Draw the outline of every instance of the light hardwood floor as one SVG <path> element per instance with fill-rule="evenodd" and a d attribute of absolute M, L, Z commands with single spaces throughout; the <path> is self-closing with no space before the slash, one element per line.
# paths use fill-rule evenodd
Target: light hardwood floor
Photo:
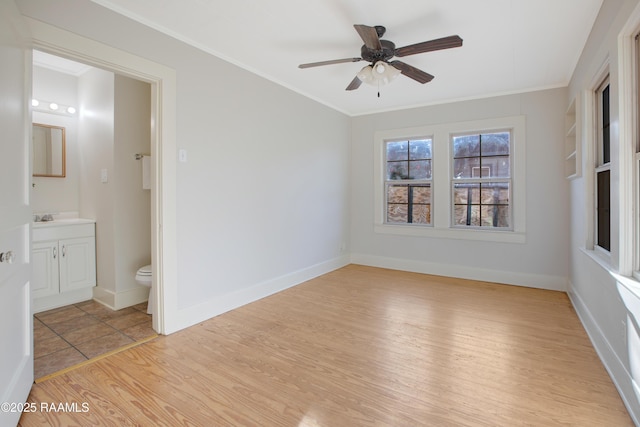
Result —
<path fill-rule="evenodd" d="M 63 425 L 218 426 L 532 426 L 629 426 L 634 425 L 564 293 L 468 281 L 351 265 L 187 329 L 92 363 L 34 386 L 28 402 L 77 404 L 79 412 L 46 412 L 24 413 L 21 426 Z"/>

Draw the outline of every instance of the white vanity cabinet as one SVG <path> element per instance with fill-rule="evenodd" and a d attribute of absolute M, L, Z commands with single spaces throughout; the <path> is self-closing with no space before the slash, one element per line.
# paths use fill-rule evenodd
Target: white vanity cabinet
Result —
<path fill-rule="evenodd" d="M 78 220 L 54 221 L 50 223 L 35 223 L 33 227 L 31 260 L 32 268 L 31 286 L 33 299 L 34 313 L 86 300 L 91 299 L 96 280 L 95 224 L 92 220 Z"/>

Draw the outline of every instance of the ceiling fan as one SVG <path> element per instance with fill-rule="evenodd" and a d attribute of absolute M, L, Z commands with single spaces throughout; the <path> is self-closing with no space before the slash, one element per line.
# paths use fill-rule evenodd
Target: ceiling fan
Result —
<path fill-rule="evenodd" d="M 298 65 L 302 69 L 327 65 L 351 62 L 367 61 L 371 63 L 361 70 L 346 88 L 347 91 L 358 89 L 363 82 L 377 85 L 388 83 L 400 73 L 422 84 L 426 83 L 432 80 L 434 76 L 399 60 L 390 60 L 395 57 L 403 57 L 411 55 L 462 46 L 463 41 L 458 35 L 454 35 L 446 37 L 418 43 L 396 49 L 394 42 L 380 39 L 386 31 L 385 26 L 369 26 L 356 24 L 354 27 L 364 42 L 360 57 L 348 58 L 310 63 Z"/>

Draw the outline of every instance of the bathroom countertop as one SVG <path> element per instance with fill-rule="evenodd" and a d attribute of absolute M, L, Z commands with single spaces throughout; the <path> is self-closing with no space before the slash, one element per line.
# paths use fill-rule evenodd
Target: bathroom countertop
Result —
<path fill-rule="evenodd" d="M 78 218 L 66 218 L 64 219 L 58 219 L 51 221 L 32 222 L 33 228 L 59 227 L 64 226 L 76 225 L 83 224 L 92 224 L 96 221 L 92 219 Z"/>

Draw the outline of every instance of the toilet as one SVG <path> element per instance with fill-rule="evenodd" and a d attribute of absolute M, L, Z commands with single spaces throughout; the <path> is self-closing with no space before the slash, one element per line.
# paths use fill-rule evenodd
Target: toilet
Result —
<path fill-rule="evenodd" d="M 147 314 L 153 314 L 155 306 L 154 299 L 154 294 L 152 291 L 152 265 L 147 265 L 138 269 L 135 278 L 136 282 L 141 285 L 148 287 L 150 290 L 148 302 Z"/>

